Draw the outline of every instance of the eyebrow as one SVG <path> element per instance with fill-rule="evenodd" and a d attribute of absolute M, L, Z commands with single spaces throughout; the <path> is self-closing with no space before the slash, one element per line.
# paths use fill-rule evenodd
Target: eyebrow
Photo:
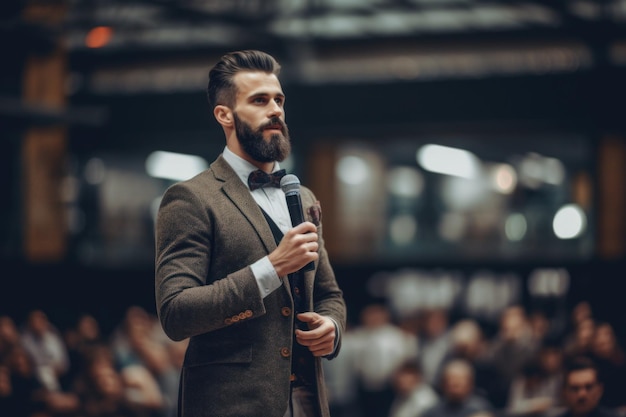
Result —
<path fill-rule="evenodd" d="M 252 99 L 259 97 L 266 97 L 274 95 L 277 97 L 280 97 L 284 99 L 285 97 L 284 93 L 280 92 L 274 94 L 267 92 L 257 92 L 252 94 L 247 98 Z"/>

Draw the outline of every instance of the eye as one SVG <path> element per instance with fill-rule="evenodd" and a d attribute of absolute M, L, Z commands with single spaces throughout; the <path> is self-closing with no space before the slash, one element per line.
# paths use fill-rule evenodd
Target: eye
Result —
<path fill-rule="evenodd" d="M 276 103 L 281 106 L 284 104 L 284 98 L 280 97 L 277 97 L 275 100 Z"/>
<path fill-rule="evenodd" d="M 253 99 L 253 103 L 258 104 L 263 104 L 267 102 L 266 98 L 262 97 L 256 97 Z"/>

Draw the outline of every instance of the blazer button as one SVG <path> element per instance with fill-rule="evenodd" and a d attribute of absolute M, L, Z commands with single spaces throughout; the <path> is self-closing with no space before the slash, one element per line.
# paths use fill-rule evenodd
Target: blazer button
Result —
<path fill-rule="evenodd" d="M 281 310 L 281 314 L 286 317 L 289 317 L 291 314 L 291 309 L 288 307 L 282 307 Z"/>
<path fill-rule="evenodd" d="M 242 313 L 238 313 L 240 314 L 238 315 L 239 319 L 243 320 L 247 318 L 244 312 L 240 312 Z"/>
<path fill-rule="evenodd" d="M 240 319 L 238 315 L 234 315 L 232 318 L 233 323 L 234 322 L 238 322 Z"/>
<path fill-rule="evenodd" d="M 296 295 L 300 295 L 300 291 L 299 287 L 295 287 L 294 290 L 294 291 Z"/>
<path fill-rule="evenodd" d="M 287 358 L 290 356 L 290 349 L 285 347 L 283 347 L 282 349 L 281 347 L 280 353 L 282 357 Z"/>
<path fill-rule="evenodd" d="M 230 318 L 226 318 L 224 321 L 225 324 L 228 325 L 232 324 L 232 319 Z"/>
<path fill-rule="evenodd" d="M 244 313 L 245 317 L 248 318 L 252 317 L 253 316 L 253 312 L 250 310 L 246 310 Z"/>

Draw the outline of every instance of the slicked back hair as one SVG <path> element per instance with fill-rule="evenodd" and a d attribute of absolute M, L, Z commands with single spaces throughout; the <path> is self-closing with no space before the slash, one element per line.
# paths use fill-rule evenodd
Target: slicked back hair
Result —
<path fill-rule="evenodd" d="M 233 109 L 235 103 L 237 91 L 233 79 L 236 74 L 243 71 L 259 71 L 271 74 L 278 75 L 281 68 L 279 63 L 270 55 L 264 52 L 256 50 L 244 50 L 240 51 L 231 52 L 222 56 L 221 58 L 210 71 L 207 89 L 207 96 L 209 104 L 212 108 L 218 105 L 225 105 Z"/>

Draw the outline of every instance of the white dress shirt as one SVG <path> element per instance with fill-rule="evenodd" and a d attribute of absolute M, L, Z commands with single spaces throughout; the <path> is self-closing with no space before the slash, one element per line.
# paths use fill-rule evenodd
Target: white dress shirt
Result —
<path fill-rule="evenodd" d="M 291 219 L 288 210 L 284 193 L 281 188 L 271 187 L 263 187 L 250 192 L 257 203 L 273 220 L 283 233 L 285 233 L 292 228 Z M 251 265 L 252 271 L 257 281 L 262 297 L 265 297 L 282 285 L 282 283 L 268 257 L 269 256 L 265 256 Z M 225 146 L 223 153 L 223 157 L 229 164 L 248 188 L 248 177 L 251 172 L 257 170 L 257 167 L 235 154 Z M 272 172 L 278 171 L 280 167 L 276 161 Z"/>

